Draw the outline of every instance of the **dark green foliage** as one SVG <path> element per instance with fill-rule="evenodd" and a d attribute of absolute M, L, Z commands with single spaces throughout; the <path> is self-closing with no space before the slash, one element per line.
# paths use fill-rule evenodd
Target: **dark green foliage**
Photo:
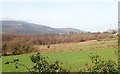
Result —
<path fill-rule="evenodd" d="M 85 42 L 87 40 L 81 39 L 80 42 Z"/>
<path fill-rule="evenodd" d="M 35 63 L 39 62 L 41 60 L 39 59 L 43 60 L 42 59 L 41 57 L 40 59 L 40 53 L 35 54 L 37 55 L 33 55 L 30 57 L 32 62 Z"/>
<path fill-rule="evenodd" d="M 113 60 L 105 60 L 101 58 L 99 55 L 94 55 L 92 54 L 90 55 L 91 62 L 92 64 L 87 64 L 85 65 L 86 66 L 86 68 L 85 67 L 86 71 L 92 72 L 91 73 L 96 74 L 97 73 L 97 74 L 101 74 L 102 73 L 102 74 L 113 74 L 118 72 L 118 65 L 117 65 L 117 62 L 114 61 Z M 102 72 L 100 73 L 100 72 Z"/>
<path fill-rule="evenodd" d="M 9 64 L 9 62 L 4 63 L 7 64 Z"/>
<path fill-rule="evenodd" d="M 25 65 L 19 63 L 19 59 L 13 59 L 13 61 L 11 62 L 6 62 L 5 64 L 15 63 L 15 68 L 18 69 L 19 69 L 19 65 L 22 66 L 24 66 L 30 73 L 37 74 L 41 73 L 54 72 L 70 72 L 68 71 L 67 70 L 62 68 L 61 65 L 62 63 L 58 61 L 56 61 L 52 63 L 49 62 L 46 58 L 47 57 L 43 57 L 40 53 L 36 53 L 38 54 L 32 55 L 30 57 L 31 61 L 32 61 L 34 66 L 30 68 Z M 80 69 L 80 72 L 91 72 L 93 74 L 119 74 L 117 73 L 119 70 L 120 66 L 118 66 L 117 62 L 112 60 L 107 60 L 107 59 L 105 60 L 98 55 L 94 55 L 92 54 L 89 56 L 91 60 L 91 63 L 89 63 L 85 64 L 85 68 L 84 69 Z"/>
<path fill-rule="evenodd" d="M 15 68 L 18 69 L 19 59 L 13 59 L 13 61 L 9 62 L 4 63 L 6 64 L 15 63 Z"/>
<path fill-rule="evenodd" d="M 35 64 L 34 65 L 32 68 L 28 68 L 28 67 L 24 65 L 19 63 L 19 59 L 13 59 L 13 61 L 11 62 L 6 62 L 5 64 L 15 63 L 15 68 L 18 69 L 19 67 L 18 68 L 19 64 L 21 66 L 23 66 L 27 69 L 28 69 L 29 72 L 34 74 L 38 74 L 50 72 L 65 72 L 66 70 L 61 67 L 61 64 L 63 64 L 58 61 L 52 62 L 54 63 L 50 63 L 45 59 L 47 58 L 43 57 L 40 53 L 37 53 L 37 54 L 30 56 L 31 61 Z"/>
<path fill-rule="evenodd" d="M 41 56 L 40 53 L 35 54 L 37 55 L 33 55 L 31 56 L 31 60 L 34 64 L 35 62 L 35 64 L 32 69 L 32 72 L 37 72 L 41 73 L 44 72 L 61 72 L 65 71 L 60 65 L 62 64 L 58 61 L 53 62 L 55 63 L 49 63 L 46 59 L 46 58 Z"/>

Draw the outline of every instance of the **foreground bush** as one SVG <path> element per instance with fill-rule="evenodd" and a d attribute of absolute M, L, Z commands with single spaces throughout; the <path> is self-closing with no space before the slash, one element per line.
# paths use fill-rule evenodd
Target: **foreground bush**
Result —
<path fill-rule="evenodd" d="M 85 68 L 84 69 L 80 69 L 81 71 L 79 72 L 82 72 L 82 70 L 89 72 L 91 72 L 93 74 L 118 74 L 119 68 L 118 63 L 116 61 L 110 60 L 106 60 L 102 59 L 99 55 L 95 55 L 91 54 L 90 56 L 91 62 L 93 64 L 85 64 Z"/>
<path fill-rule="evenodd" d="M 19 59 L 13 59 L 13 61 L 11 62 L 7 62 L 4 64 L 10 64 L 15 63 L 16 70 L 17 68 L 18 70 L 19 66 L 21 66 L 25 67 L 28 71 L 29 72 L 32 74 L 37 74 L 49 72 L 66 72 L 66 70 L 61 67 L 61 64 L 63 64 L 58 61 L 52 62 L 54 63 L 49 63 L 46 59 L 45 57 L 44 57 L 39 53 L 36 54 L 31 56 L 30 58 L 34 65 L 32 68 L 30 68 L 26 66 L 23 64 L 19 63 Z"/>
<path fill-rule="evenodd" d="M 61 65 L 62 63 L 58 61 L 56 61 L 52 63 L 48 62 L 45 57 L 44 57 L 39 53 L 36 54 L 31 56 L 30 57 L 30 58 L 34 65 L 32 68 L 30 68 L 27 66 L 23 64 L 19 63 L 19 59 L 13 59 L 13 61 L 11 62 L 7 62 L 4 64 L 10 64 L 15 63 L 16 70 L 17 68 L 18 70 L 19 66 L 21 66 L 25 67 L 28 71 L 29 72 L 32 74 L 37 74 L 46 73 L 50 72 L 49 73 L 55 72 L 56 73 L 60 72 L 58 73 L 63 72 L 61 73 L 65 72 L 69 72 L 70 74 L 70 71 L 66 69 L 64 69 Z M 118 72 L 120 68 L 120 66 L 117 65 L 119 64 L 115 61 L 111 60 L 105 60 L 98 55 L 94 55 L 92 54 L 90 55 L 91 63 L 85 64 L 85 68 L 79 70 L 78 72 L 80 72 L 80 74 L 82 74 L 82 72 L 90 72 L 87 74 L 119 74 Z"/>

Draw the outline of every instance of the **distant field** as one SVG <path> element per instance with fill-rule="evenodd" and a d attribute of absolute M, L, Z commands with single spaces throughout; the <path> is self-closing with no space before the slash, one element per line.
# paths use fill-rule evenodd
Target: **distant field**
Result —
<path fill-rule="evenodd" d="M 88 56 L 91 54 L 89 53 L 94 53 L 99 55 L 106 59 L 106 60 L 110 59 L 117 60 L 117 54 L 116 56 L 115 52 L 117 49 L 117 40 L 113 39 L 114 40 L 109 40 L 97 41 L 93 41 L 77 43 L 59 44 L 51 45 L 50 49 L 49 47 L 48 49 L 47 46 L 36 46 L 44 56 L 48 56 L 48 60 L 51 62 L 55 61 L 56 60 L 60 60 L 58 61 L 63 62 L 63 67 L 71 70 L 72 71 L 77 71 L 78 68 L 83 68 L 86 63 L 90 63 L 90 60 Z M 21 59 L 20 60 L 21 63 L 26 65 L 30 67 L 32 67 L 33 63 L 30 61 L 29 56 L 35 53 L 31 53 L 29 54 L 25 54 L 14 56 L 6 56 L 8 57 L 4 56 L 2 58 L 2 64 L 3 66 L 2 71 L 5 72 L 25 72 L 28 70 L 24 69 L 26 68 L 20 67 L 17 69 L 16 70 L 14 64 L 5 65 L 4 63 L 8 61 L 10 61 L 14 59 L 15 58 Z"/>
<path fill-rule="evenodd" d="M 88 50 L 92 50 L 106 48 L 117 48 L 118 45 L 116 44 L 118 43 L 116 39 L 108 39 L 106 40 L 107 39 L 99 41 L 95 40 L 91 40 L 83 42 L 73 43 L 64 43 L 58 44 L 50 45 L 50 48 L 47 48 L 48 45 L 38 45 L 34 46 L 37 47 L 38 50 L 42 52 L 62 52 L 73 51 Z"/>
<path fill-rule="evenodd" d="M 2 45 L 3 51 L 2 55 L 10 54 L 12 55 L 17 54 L 21 54 L 34 52 L 39 51 L 37 52 L 42 51 L 46 50 L 44 51 L 47 52 L 56 52 L 75 51 L 84 50 L 88 49 L 89 50 L 98 48 L 105 48 L 110 46 L 106 46 L 103 44 L 106 44 L 106 41 L 102 41 L 100 40 L 105 40 L 109 41 L 110 40 L 111 42 L 111 38 L 113 41 L 113 39 L 117 39 L 117 36 L 110 33 L 89 33 L 87 34 L 68 34 L 64 35 L 54 34 L 48 34 L 32 35 L 24 35 L 8 34 L 2 34 Z M 100 41 L 100 45 L 103 45 L 98 47 L 95 46 L 99 44 Z M 51 48 L 46 48 L 48 44 L 49 46 L 50 44 Z M 109 43 L 111 44 L 110 41 Z M 38 49 L 35 48 L 37 47 Z M 112 47 L 114 47 L 113 45 Z"/>

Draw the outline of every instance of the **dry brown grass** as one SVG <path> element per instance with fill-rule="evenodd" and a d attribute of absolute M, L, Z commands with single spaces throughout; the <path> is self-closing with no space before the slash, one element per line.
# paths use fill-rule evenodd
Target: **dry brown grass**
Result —
<path fill-rule="evenodd" d="M 75 43 L 64 43 L 58 44 L 50 45 L 50 48 L 47 48 L 47 45 L 42 45 L 34 46 L 41 52 L 60 52 L 73 51 L 88 50 L 98 49 L 113 48 L 117 48 L 117 41 L 116 40 L 106 41 L 102 41 L 92 40 L 88 40 L 90 41 Z"/>
<path fill-rule="evenodd" d="M 97 42 L 98 41 L 100 42 L 101 40 L 110 38 L 111 39 L 115 38 L 117 37 L 112 34 L 108 33 L 91 33 L 89 34 L 69 34 L 65 35 L 51 34 L 35 35 L 20 35 L 4 34 L 2 36 L 2 43 L 3 45 L 7 45 L 7 47 L 6 51 L 11 51 L 11 53 L 13 52 L 16 47 L 19 50 L 16 50 L 22 53 L 27 53 L 39 51 L 47 51 L 52 52 L 67 51 L 69 50 L 70 51 L 82 50 L 89 49 L 94 49 L 94 47 L 85 47 L 88 46 L 93 43 L 93 44 Z M 49 47 L 48 49 L 48 45 L 51 45 L 50 49 Z M 28 48 L 31 50 L 26 49 Z M 35 47 L 35 48 L 33 47 L 34 45 Z"/>

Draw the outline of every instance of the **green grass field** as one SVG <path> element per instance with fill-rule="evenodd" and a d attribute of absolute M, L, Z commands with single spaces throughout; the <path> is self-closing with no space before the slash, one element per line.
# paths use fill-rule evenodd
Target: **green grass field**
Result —
<path fill-rule="evenodd" d="M 2 73 L 2 59 L 0 57 L 0 66 L 1 64 L 0 69 L 0 73 Z"/>
<path fill-rule="evenodd" d="M 91 62 L 89 58 L 90 53 L 92 53 L 100 55 L 101 57 L 106 59 L 106 60 L 110 59 L 115 60 L 117 60 L 117 54 L 115 54 L 115 52 L 117 49 L 112 47 L 112 48 L 110 47 L 109 49 L 110 44 L 111 46 L 114 45 L 116 43 L 117 45 L 117 41 L 115 40 L 111 41 L 106 41 L 103 45 L 103 42 L 99 42 L 83 46 L 82 48 L 95 48 L 97 49 L 83 50 L 85 49 L 81 50 L 75 51 L 56 52 L 42 52 L 43 57 L 44 56 L 48 56 L 48 60 L 51 62 L 58 60 L 63 63 L 63 67 L 67 69 L 71 69 L 70 70 L 75 72 L 75 70 L 76 72 L 78 68 L 83 68 L 86 63 L 90 63 Z M 28 70 L 25 68 L 20 66 L 18 69 L 15 69 L 15 65 L 13 64 L 11 64 L 5 65 L 5 62 L 10 61 L 11 61 L 15 58 L 18 58 L 20 61 L 20 63 L 24 64 L 29 67 L 32 68 L 33 64 L 30 60 L 29 56 L 31 56 L 31 55 L 36 53 L 31 53 L 29 54 L 25 54 L 13 56 L 3 56 L 2 59 L 2 71 L 5 72 L 25 72 Z M 78 44 L 76 47 L 73 47 L 77 49 L 78 48 L 79 48 Z M 107 47 L 104 46 L 109 46 Z M 101 47 L 102 46 L 104 47 Z"/>
<path fill-rule="evenodd" d="M 58 60 L 62 62 L 63 62 L 63 66 L 68 69 L 71 69 L 71 71 L 77 71 L 78 68 L 80 68 L 84 67 L 85 63 L 90 63 L 90 61 L 89 57 L 88 57 L 90 53 L 95 53 L 96 55 L 96 53 L 100 55 L 101 56 L 103 57 L 101 58 L 112 59 L 117 59 L 117 55 L 114 53 L 115 49 L 101 49 L 97 50 L 85 50 L 73 52 L 66 52 L 60 53 L 62 52 L 50 53 L 42 53 L 42 55 L 50 57 L 47 59 L 51 62 L 56 61 L 54 60 Z M 22 55 L 12 56 L 6 57 L 2 57 L 2 61 L 3 69 L 2 67 L 3 72 L 23 72 L 27 71 L 25 68 L 21 67 L 18 68 L 20 69 L 15 69 L 15 68 L 14 64 L 10 64 L 6 65 L 4 63 L 8 61 L 11 61 L 15 58 L 19 58 L 21 63 L 26 65 L 30 67 L 32 67 L 33 63 L 30 61 L 29 56 L 33 54 L 24 54 Z"/>

